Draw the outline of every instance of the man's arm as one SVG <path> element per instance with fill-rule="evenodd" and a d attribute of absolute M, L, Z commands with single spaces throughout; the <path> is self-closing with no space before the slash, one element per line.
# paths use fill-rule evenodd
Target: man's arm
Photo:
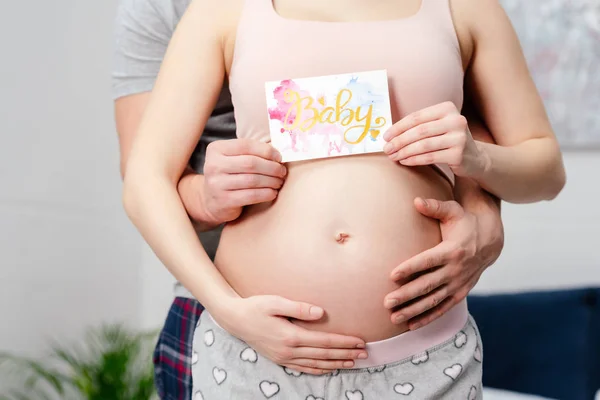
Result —
<path fill-rule="evenodd" d="M 115 44 L 112 77 L 112 85 L 116 126 L 118 135 L 120 154 L 120 172 L 123 179 L 131 146 L 146 108 L 174 28 L 167 22 L 175 19 L 162 17 L 157 10 L 161 10 L 153 0 L 122 0 L 117 10 L 114 37 Z M 210 221 L 199 212 L 197 192 L 202 185 L 204 177 L 190 167 L 187 168 L 178 188 L 187 210 L 199 231 L 209 230 L 219 225 L 217 221 Z M 173 8 L 164 8 L 163 13 L 174 12 Z"/>
<path fill-rule="evenodd" d="M 164 3 L 153 0 L 121 0 L 116 17 L 115 49 L 112 79 L 113 97 L 115 101 L 115 115 L 120 147 L 120 174 L 124 176 L 131 146 L 148 103 L 165 54 L 175 27 L 175 21 L 184 10 L 180 9 L 184 2 Z M 279 161 L 271 146 L 263 143 L 251 143 L 246 140 L 234 139 L 214 142 L 209 145 L 201 158 L 207 160 L 204 169 L 206 176 L 197 172 L 188 165 L 177 187 L 182 202 L 197 231 L 206 231 L 237 218 L 240 214 L 243 206 L 274 199 L 286 169 L 267 160 Z M 257 171 L 244 167 L 243 158 L 253 157 Z"/>

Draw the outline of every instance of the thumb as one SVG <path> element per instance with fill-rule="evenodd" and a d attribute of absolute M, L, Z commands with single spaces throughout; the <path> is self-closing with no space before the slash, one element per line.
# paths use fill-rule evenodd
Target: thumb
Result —
<path fill-rule="evenodd" d="M 437 219 L 443 222 L 462 217 L 464 213 L 464 210 L 460 204 L 453 200 L 445 201 L 441 201 L 434 199 L 425 199 L 417 197 L 414 202 L 417 209 L 420 213 L 426 216 Z"/>
<path fill-rule="evenodd" d="M 313 321 L 322 318 L 324 314 L 324 310 L 320 307 L 307 303 L 294 301 L 278 296 L 269 296 L 267 308 L 270 314 L 285 317 L 308 321 Z"/>

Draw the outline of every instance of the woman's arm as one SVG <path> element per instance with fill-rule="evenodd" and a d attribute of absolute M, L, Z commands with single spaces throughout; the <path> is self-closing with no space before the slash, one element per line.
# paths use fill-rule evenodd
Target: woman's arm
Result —
<path fill-rule="evenodd" d="M 561 154 L 541 99 L 529 71 L 517 36 L 508 17 L 497 0 L 462 1 L 470 5 L 463 10 L 470 10 L 471 31 L 473 39 L 474 51 L 470 67 L 467 72 L 465 83 L 474 97 L 474 101 L 491 131 L 497 144 L 477 143 L 485 161 L 484 167 L 475 178 L 481 186 L 508 201 L 517 202 L 527 202 L 552 199 L 563 189 L 566 177 Z"/>
<path fill-rule="evenodd" d="M 479 142 L 474 140 L 467 126 L 467 121 L 453 103 L 446 102 L 412 113 L 395 124 L 383 137 L 389 142 L 384 149 L 392 159 L 409 166 L 442 163 L 448 164 L 456 175 L 475 179 L 480 186 L 505 201 L 516 203 L 526 203 L 554 199 L 564 186 L 566 178 L 559 146 L 552 130 L 541 99 L 530 75 L 517 37 L 507 16 L 497 0 L 452 0 L 454 19 L 468 28 L 472 40 L 473 52 L 465 77 L 465 85 L 494 138 L 495 144 Z"/>
<path fill-rule="evenodd" d="M 308 373 L 325 373 L 335 369 L 352 366 L 353 362 L 364 350 L 364 341 L 358 338 L 322 332 L 312 332 L 294 324 L 288 319 L 317 320 L 323 316 L 323 309 L 307 303 L 292 301 L 276 296 L 255 296 L 242 299 L 221 275 L 203 249 L 177 192 L 177 185 L 220 92 L 225 74 L 224 59 L 225 32 L 230 31 L 236 14 L 228 4 L 206 0 L 193 0 L 179 24 L 166 53 L 163 64 L 130 151 L 125 171 L 123 201 L 128 215 L 156 254 L 173 275 L 201 302 L 216 320 L 230 332 L 276 363 Z"/>
<path fill-rule="evenodd" d="M 208 309 L 218 314 L 221 308 L 228 307 L 231 299 L 239 297 L 218 272 L 200 244 L 177 191 L 177 184 L 198 141 L 204 126 L 216 102 L 222 86 L 224 73 L 221 28 L 216 17 L 218 7 L 195 1 L 190 6 L 175 32 L 165 55 L 164 61 L 131 148 L 124 176 L 124 204 L 126 211 L 145 239 L 172 274 Z"/>

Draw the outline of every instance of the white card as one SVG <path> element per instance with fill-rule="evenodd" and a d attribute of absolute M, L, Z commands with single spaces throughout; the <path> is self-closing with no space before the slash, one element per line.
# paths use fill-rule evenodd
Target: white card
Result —
<path fill-rule="evenodd" d="M 382 151 L 384 145 L 383 134 L 392 124 L 387 75 L 385 70 L 371 71 L 269 82 L 265 83 L 271 143 L 282 155 L 284 162 L 378 152 Z"/>

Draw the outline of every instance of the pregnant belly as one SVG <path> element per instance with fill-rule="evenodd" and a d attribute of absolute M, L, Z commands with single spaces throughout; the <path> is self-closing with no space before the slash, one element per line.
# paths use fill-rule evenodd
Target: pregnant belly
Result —
<path fill-rule="evenodd" d="M 383 307 L 384 296 L 404 283 L 389 280 L 390 272 L 401 262 L 439 243 L 441 239 L 439 223 L 418 213 L 413 202 L 416 196 L 446 200 L 451 198 L 451 186 L 441 175 L 429 167 L 403 167 L 380 154 L 293 163 L 289 165 L 286 181 L 275 202 L 248 207 L 239 219 L 225 226 L 214 263 L 232 287 L 243 297 L 271 294 L 324 307 L 326 314 L 321 320 L 313 322 L 293 321 L 310 329 L 358 336 L 367 341 L 376 341 L 397 335 L 407 330 L 406 325 L 395 325 L 390 322 L 391 311 Z"/>

